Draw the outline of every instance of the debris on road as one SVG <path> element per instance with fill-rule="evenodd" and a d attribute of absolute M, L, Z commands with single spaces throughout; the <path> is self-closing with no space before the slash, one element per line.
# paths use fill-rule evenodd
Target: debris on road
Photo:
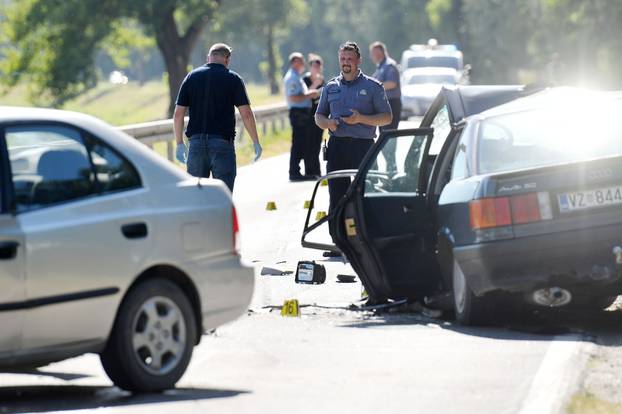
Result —
<path fill-rule="evenodd" d="M 337 277 L 338 283 L 354 283 L 356 280 L 356 276 L 352 275 L 338 274 Z"/>
<path fill-rule="evenodd" d="M 265 266 L 261 268 L 261 270 L 260 274 L 264 276 L 270 275 L 273 276 L 279 276 L 290 275 L 294 273 L 293 271 L 289 270 L 283 270 L 271 267 Z"/>
<path fill-rule="evenodd" d="M 295 283 L 308 284 L 323 284 L 326 279 L 326 270 L 324 266 L 313 261 L 299 261 L 297 267 L 295 278 Z"/>

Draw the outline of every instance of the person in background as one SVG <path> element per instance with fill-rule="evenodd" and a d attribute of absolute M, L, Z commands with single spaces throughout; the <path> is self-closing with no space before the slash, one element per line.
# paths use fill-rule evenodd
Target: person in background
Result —
<path fill-rule="evenodd" d="M 371 59 L 377 66 L 376 70 L 372 76 L 380 82 L 381 82 L 386 92 L 387 97 L 392 110 L 393 118 L 390 124 L 380 127 L 380 132 L 392 129 L 397 129 L 401 116 L 401 111 L 402 107 L 401 100 L 401 95 L 400 74 L 396 63 L 388 54 L 386 46 L 384 43 L 377 41 L 370 44 L 369 50 Z M 395 141 L 393 140 L 384 147 L 382 152 L 387 162 L 388 170 L 396 170 L 395 151 Z"/>
<path fill-rule="evenodd" d="M 244 125 L 253 142 L 255 151 L 255 162 L 260 158 L 262 151 L 258 136 L 255 119 L 242 78 L 236 73 L 228 69 L 231 58 L 232 49 L 224 43 L 217 43 L 211 46 L 208 55 L 208 63 L 190 72 L 183 81 L 178 94 L 174 116 L 174 133 L 177 145 L 176 157 L 179 162 L 186 164 L 188 173 L 197 177 L 212 177 L 223 181 L 232 193 L 236 175 L 236 158 L 234 142 L 235 134 L 235 106 L 239 111 Z M 183 139 L 184 118 L 189 111 L 189 120 L 185 133 L 189 140 L 189 149 Z"/>
<path fill-rule="evenodd" d="M 306 175 L 313 176 L 317 178 L 321 177 L 320 154 L 324 130 L 320 128 L 314 122 L 310 122 L 307 139 L 307 143 L 304 160 L 305 160 L 305 171 Z M 310 71 L 306 73 L 303 79 L 308 88 L 312 90 L 315 89 L 320 91 L 325 83 L 323 73 L 323 59 L 318 55 L 312 53 L 308 55 L 308 62 Z M 317 109 L 319 97 L 312 100 L 311 114 L 314 115 Z"/>
<path fill-rule="evenodd" d="M 289 117 L 292 129 L 292 143 L 290 155 L 289 176 L 290 181 L 301 181 L 316 178 L 310 174 L 310 167 L 305 160 L 305 177 L 300 173 L 300 162 L 304 159 L 306 154 L 307 140 L 309 128 L 312 121 L 311 108 L 313 99 L 317 98 L 319 92 L 315 89 L 309 89 L 302 79 L 302 74 L 305 68 L 304 56 L 300 52 L 295 52 L 289 55 L 290 68 L 284 77 L 284 86 L 287 104 L 289 109 Z"/>

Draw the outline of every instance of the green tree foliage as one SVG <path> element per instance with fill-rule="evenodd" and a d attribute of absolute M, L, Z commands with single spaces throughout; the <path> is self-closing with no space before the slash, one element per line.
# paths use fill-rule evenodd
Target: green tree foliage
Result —
<path fill-rule="evenodd" d="M 8 12 L 8 24 L 6 29 L 12 47 L 4 52 L 5 57 L 1 67 L 2 78 L 5 84 L 14 85 L 22 79 L 26 80 L 36 95 L 47 99 L 52 105 L 56 106 L 92 87 L 97 79 L 94 62 L 96 52 L 101 49 L 103 43 L 118 27 L 118 20 L 125 18 L 136 19 L 148 35 L 152 37 L 163 56 L 168 74 L 169 94 L 170 98 L 169 115 L 173 111 L 175 95 L 186 73 L 192 50 L 219 2 L 212 0 L 143 0 L 139 1 L 115 0 L 21 0 L 12 5 Z"/>
<path fill-rule="evenodd" d="M 308 15 L 307 3 L 303 0 L 246 0 L 242 2 L 229 1 L 225 3 L 221 10 L 221 17 L 223 21 L 223 27 L 229 30 L 233 28 L 244 28 L 244 30 L 236 30 L 237 40 L 244 42 L 258 42 L 257 46 L 264 51 L 259 68 L 269 83 L 272 94 L 279 94 L 280 70 L 283 60 L 279 49 L 282 39 L 292 36 L 292 27 L 301 25 L 306 23 Z"/>

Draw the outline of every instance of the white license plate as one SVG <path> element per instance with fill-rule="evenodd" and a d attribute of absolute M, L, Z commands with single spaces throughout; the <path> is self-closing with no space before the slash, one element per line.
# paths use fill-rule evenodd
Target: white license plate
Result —
<path fill-rule="evenodd" d="M 599 207 L 622 204 L 622 186 L 613 186 L 615 187 L 610 187 L 584 191 L 571 192 L 558 194 L 558 198 L 560 211 L 562 213 Z"/>

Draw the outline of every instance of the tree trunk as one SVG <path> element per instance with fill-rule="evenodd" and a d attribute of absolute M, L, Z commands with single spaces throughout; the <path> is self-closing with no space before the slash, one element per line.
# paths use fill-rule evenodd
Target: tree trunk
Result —
<path fill-rule="evenodd" d="M 268 62 L 268 76 L 270 87 L 270 91 L 271 95 L 279 95 L 278 71 L 276 60 L 276 54 L 274 42 L 274 29 L 273 24 L 269 24 L 267 28 L 267 40 Z"/>
<path fill-rule="evenodd" d="M 181 84 L 187 73 L 191 53 L 199 37 L 201 32 L 207 24 L 207 19 L 203 16 L 198 16 L 192 23 L 186 32 L 182 37 L 179 33 L 174 17 L 174 8 L 162 11 L 154 28 L 156 35 L 156 43 L 163 56 L 168 75 L 169 99 L 169 104 L 167 112 L 168 117 L 172 117 L 174 111 L 176 98 Z"/>

